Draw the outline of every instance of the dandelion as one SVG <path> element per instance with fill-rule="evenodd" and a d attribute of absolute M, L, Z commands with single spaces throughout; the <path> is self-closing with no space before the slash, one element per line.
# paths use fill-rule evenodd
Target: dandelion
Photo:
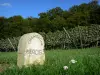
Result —
<path fill-rule="evenodd" d="M 65 71 L 66 70 L 68 69 L 68 66 L 65 66 L 63 67 Z"/>
<path fill-rule="evenodd" d="M 77 61 L 73 59 L 68 63 L 73 63 L 73 64 L 77 62 Z"/>

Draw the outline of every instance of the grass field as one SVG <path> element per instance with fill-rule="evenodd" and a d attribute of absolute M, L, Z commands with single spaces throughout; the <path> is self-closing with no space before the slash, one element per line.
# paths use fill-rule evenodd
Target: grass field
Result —
<path fill-rule="evenodd" d="M 34 66 L 34 65 L 30 67 L 26 68 L 22 67 L 24 68 L 19 69 L 16 64 L 17 64 L 17 53 L 15 52 L 8 52 L 0 53 L 0 75 L 100 75 L 100 48 L 89 48 L 87 49 L 81 49 L 65 50 L 55 50 L 45 51 L 46 59 L 45 64 L 41 66 L 40 65 Z M 76 63 L 71 63 L 69 62 L 73 59 L 77 61 Z M 66 70 L 64 70 L 63 66 L 68 66 L 68 69 Z"/>

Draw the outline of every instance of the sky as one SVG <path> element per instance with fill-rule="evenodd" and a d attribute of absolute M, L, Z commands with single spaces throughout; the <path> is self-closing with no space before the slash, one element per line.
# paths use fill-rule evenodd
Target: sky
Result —
<path fill-rule="evenodd" d="M 74 5 L 78 5 L 83 3 L 87 3 L 93 0 L 0 0 L 0 16 L 9 17 L 17 15 L 21 15 L 22 17 L 26 18 L 30 16 L 35 17 L 39 17 L 38 14 L 42 12 L 48 12 L 46 11 L 56 7 L 60 7 L 64 10 L 67 10 Z"/>

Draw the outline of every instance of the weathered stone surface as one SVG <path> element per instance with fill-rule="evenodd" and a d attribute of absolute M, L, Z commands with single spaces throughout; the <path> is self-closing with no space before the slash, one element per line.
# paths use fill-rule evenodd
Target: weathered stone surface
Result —
<path fill-rule="evenodd" d="M 29 34 L 25 34 L 20 38 L 18 46 L 18 53 L 17 64 L 20 68 L 21 67 L 24 65 L 26 66 L 34 64 L 34 65 L 39 64 L 41 65 L 44 64 L 45 59 L 44 46 L 44 42 L 43 38 L 40 34 L 36 33 L 27 33 Z"/>

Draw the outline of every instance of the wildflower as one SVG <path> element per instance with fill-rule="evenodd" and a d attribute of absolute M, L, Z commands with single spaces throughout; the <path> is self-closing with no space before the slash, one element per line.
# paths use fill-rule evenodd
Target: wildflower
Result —
<path fill-rule="evenodd" d="M 68 69 L 68 66 L 65 66 L 63 67 L 65 71 L 66 70 Z"/>
<path fill-rule="evenodd" d="M 73 59 L 68 63 L 73 63 L 73 64 L 77 62 L 77 61 Z"/>

